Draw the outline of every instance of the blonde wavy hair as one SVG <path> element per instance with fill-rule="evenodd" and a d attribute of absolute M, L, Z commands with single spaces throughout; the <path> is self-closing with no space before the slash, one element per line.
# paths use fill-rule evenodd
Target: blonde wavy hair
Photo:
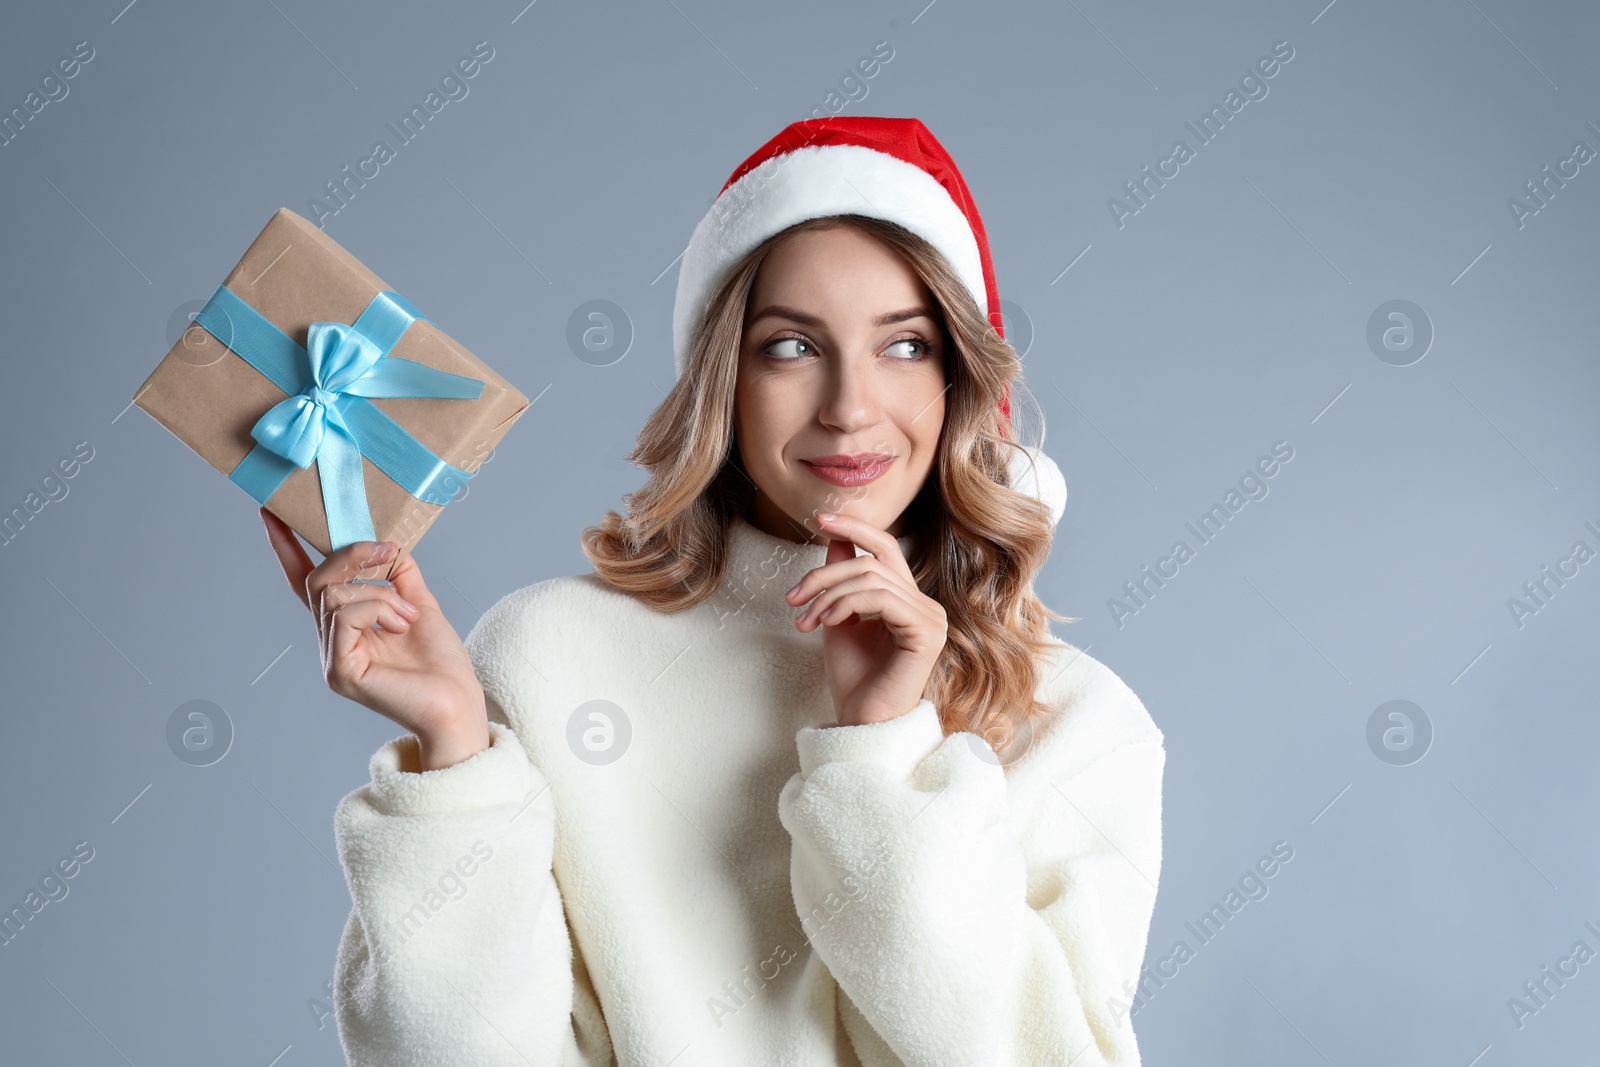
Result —
<path fill-rule="evenodd" d="M 763 241 L 727 273 L 713 295 L 694 336 L 691 355 L 673 390 L 646 420 L 627 459 L 651 474 L 647 484 L 623 498 L 628 515 L 609 509 L 598 524 L 582 531 L 582 548 L 602 580 L 667 614 L 691 609 L 716 592 L 726 569 L 729 528 L 735 515 L 748 515 L 755 487 L 739 460 L 734 431 L 735 389 L 747 304 L 761 263 L 772 248 L 793 233 L 842 225 L 855 226 L 899 253 L 918 274 L 937 302 L 945 341 L 946 409 L 933 472 L 907 510 L 905 529 L 914 536 L 907 561 L 920 590 L 947 609 L 947 639 L 923 694 L 938 708 L 944 732 L 977 732 L 999 752 L 1020 734 L 1029 735 L 1051 708 L 1036 697 L 1045 654 L 1061 643 L 1051 635 L 1047 620 L 1080 621 L 1047 609 L 1033 590 L 1033 580 L 1049 553 L 1054 530 L 1047 505 L 1009 487 L 1008 451 L 1020 446 L 997 409 L 1007 383 L 1011 384 L 1014 415 L 1022 367 L 1017 352 L 994 330 L 946 259 L 923 238 L 890 221 L 850 214 L 805 220 Z"/>

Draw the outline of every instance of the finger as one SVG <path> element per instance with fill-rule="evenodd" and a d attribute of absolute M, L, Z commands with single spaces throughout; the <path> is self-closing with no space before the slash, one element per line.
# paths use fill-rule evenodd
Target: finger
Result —
<path fill-rule="evenodd" d="M 907 560 L 900 547 L 897 539 L 885 531 L 856 516 L 836 512 L 831 518 L 824 520 L 819 513 L 818 520 L 826 536 L 846 539 L 884 563 L 888 571 L 903 578 L 908 586 L 915 587 L 915 580 Z"/>
<path fill-rule="evenodd" d="M 847 537 L 830 536 L 824 561 L 825 565 L 851 561 L 857 557 L 856 545 Z"/>
<path fill-rule="evenodd" d="M 290 586 L 303 605 L 310 609 L 311 605 L 306 590 L 306 579 L 314 566 L 292 529 L 263 506 L 259 511 L 265 525 L 271 546 L 277 556 Z"/>
<path fill-rule="evenodd" d="M 869 573 L 881 573 L 875 557 L 868 555 L 850 557 L 847 561 L 830 563 L 807 572 L 789 595 L 785 594 L 786 599 L 796 605 L 802 604 L 829 588 L 838 587 L 846 588 Z M 835 544 L 847 544 L 847 542 L 831 542 Z"/>
<path fill-rule="evenodd" d="M 318 625 L 319 640 L 324 648 L 328 647 L 333 617 L 339 610 L 354 604 L 369 600 L 379 600 L 387 604 L 397 613 L 413 623 L 420 617 L 420 611 L 407 608 L 404 600 L 398 592 L 381 583 L 369 582 L 351 582 L 331 584 L 323 590 L 315 613 Z"/>
<path fill-rule="evenodd" d="M 878 589 L 842 593 L 821 609 L 811 619 L 811 626 L 836 626 L 855 619 L 866 620 L 870 619 L 879 620 L 891 628 L 907 625 L 907 617 L 895 607 L 899 597 L 887 587 Z"/>
<path fill-rule="evenodd" d="M 426 608 L 439 609 L 439 603 L 424 582 L 420 569 L 413 556 L 407 555 L 396 566 L 389 580 L 403 598 L 420 607 Z"/>
<path fill-rule="evenodd" d="M 371 640 L 376 636 L 372 631 L 373 625 L 380 625 L 389 633 L 402 634 L 408 631 L 411 625 L 389 604 L 380 600 L 364 600 L 345 606 L 334 613 L 331 618 L 330 660 L 328 667 L 329 680 L 349 681 L 343 672 L 352 659 L 358 645 L 364 639 Z"/>
<path fill-rule="evenodd" d="M 846 620 L 853 614 L 880 616 L 889 621 L 885 606 L 890 599 L 899 597 L 890 585 L 879 580 L 867 582 L 856 582 L 832 587 L 820 594 L 798 619 L 803 631 L 824 623 L 835 623 Z"/>
<path fill-rule="evenodd" d="M 366 600 L 379 599 L 384 601 L 406 618 L 415 621 L 419 613 L 415 605 L 408 606 L 407 601 L 395 590 L 378 583 L 361 582 L 357 583 L 343 583 L 330 586 L 324 590 L 321 605 L 322 615 L 328 615 L 346 606 Z"/>
<path fill-rule="evenodd" d="M 920 612 L 916 605 L 906 600 L 892 586 L 879 589 L 843 594 L 813 625 L 838 626 L 854 617 L 864 619 L 876 616 L 893 636 L 898 647 L 928 658 L 930 653 L 943 646 L 946 634 L 932 616 Z"/>
<path fill-rule="evenodd" d="M 306 590 L 309 604 L 315 605 L 320 603 L 322 591 L 330 585 L 347 583 L 358 577 L 361 571 L 370 566 L 390 561 L 399 547 L 392 542 L 369 541 L 354 542 L 329 554 L 306 578 Z"/>
<path fill-rule="evenodd" d="M 923 595 L 914 579 L 889 566 L 872 554 L 851 556 L 843 562 L 828 563 L 805 574 L 792 592 L 785 594 L 785 600 L 794 605 L 802 604 L 825 589 L 835 586 L 853 589 L 867 574 L 877 575 L 885 582 L 899 587 L 908 598 L 913 600 Z M 851 544 L 843 541 L 830 541 L 830 545 Z"/>

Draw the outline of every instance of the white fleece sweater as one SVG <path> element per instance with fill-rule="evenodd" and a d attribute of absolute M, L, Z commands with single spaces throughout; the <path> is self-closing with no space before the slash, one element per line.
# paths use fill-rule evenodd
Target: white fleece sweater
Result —
<path fill-rule="evenodd" d="M 996 753 L 973 733 L 944 735 L 931 701 L 885 723 L 837 727 L 822 665 L 823 632 L 797 633 L 784 592 L 825 559 L 826 548 L 773 537 L 737 518 L 731 530 L 729 571 L 716 595 L 685 614 L 660 614 L 590 574 L 554 578 L 511 592 L 485 613 L 465 640 L 489 702 L 491 747 L 454 766 L 417 774 L 414 737 L 387 742 L 370 760 L 371 782 L 342 798 L 335 816 L 336 838 L 354 906 L 338 950 L 334 997 L 340 1040 L 353 1067 L 592 1067 L 991 1065 L 1136 1067 L 1140 1059 L 1125 1005 L 1142 962 L 1159 873 L 1163 737 L 1136 696 L 1110 669 L 1065 643 L 1052 650 L 1039 691 L 1056 713 L 1021 752 Z"/>

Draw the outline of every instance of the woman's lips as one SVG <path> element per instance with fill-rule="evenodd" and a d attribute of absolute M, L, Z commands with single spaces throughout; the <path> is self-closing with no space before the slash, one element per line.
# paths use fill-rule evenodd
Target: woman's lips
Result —
<path fill-rule="evenodd" d="M 800 461 L 819 478 L 837 486 L 854 486 L 867 484 L 880 478 L 890 467 L 895 459 L 892 457 L 865 464 L 861 466 L 840 466 L 816 464 L 809 461 Z"/>

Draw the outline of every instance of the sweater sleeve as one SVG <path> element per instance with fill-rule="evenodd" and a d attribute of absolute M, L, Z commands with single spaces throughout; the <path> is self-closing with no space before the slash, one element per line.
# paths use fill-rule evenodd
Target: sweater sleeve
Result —
<path fill-rule="evenodd" d="M 354 905 L 338 946 L 333 1006 L 341 1044 L 350 1067 L 434 1067 L 443 1063 L 476 1067 L 587 1067 L 610 1062 L 609 1038 L 580 958 L 575 967 L 570 934 L 553 872 L 554 806 L 545 777 L 530 760 L 506 714 L 507 689 L 476 648 L 483 622 L 467 641 L 488 700 L 490 747 L 455 765 L 420 772 L 414 735 L 384 744 L 370 759 L 370 782 L 342 798 L 335 815 L 336 842 Z"/>
<path fill-rule="evenodd" d="M 935 705 L 926 699 L 898 718 L 864 725 L 803 728 L 796 734 L 800 767 L 779 795 L 780 819 L 792 838 L 791 885 L 806 937 L 841 989 L 841 1019 L 863 1064 L 1137 1067 L 1141 1060 L 1125 1006 L 1144 954 L 1160 863 L 1161 781 L 1165 757 L 1161 737 L 1130 690 L 1111 686 L 1111 700 L 1130 701 L 1139 730 L 1056 730 L 1007 769 L 977 734 L 943 734 Z"/>

